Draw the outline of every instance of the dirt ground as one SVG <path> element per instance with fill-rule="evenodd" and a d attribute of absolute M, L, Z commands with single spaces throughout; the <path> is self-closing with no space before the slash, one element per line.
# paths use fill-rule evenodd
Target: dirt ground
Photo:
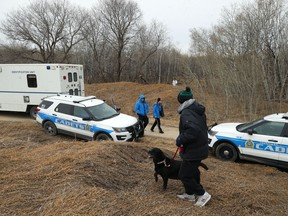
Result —
<path fill-rule="evenodd" d="M 148 157 L 147 150 L 156 147 L 161 148 L 168 156 L 172 157 L 176 150 L 174 136 L 170 137 L 167 129 L 160 138 L 156 130 L 152 136 L 148 133 L 140 141 L 120 143 L 112 142 L 88 142 L 61 135 L 53 137 L 47 136 L 34 120 L 9 121 L 1 119 L 0 127 L 0 215 L 122 215 L 201 215 L 205 216 L 218 215 L 288 215 L 287 199 L 288 195 L 288 172 L 260 164 L 242 161 L 234 163 L 220 161 L 211 155 L 204 162 L 209 167 L 208 171 L 201 169 L 202 184 L 212 196 L 211 201 L 203 208 L 196 207 L 190 202 L 177 199 L 176 195 L 183 192 L 183 186 L 179 180 L 170 180 L 166 192 L 162 188 L 162 179 L 155 183 L 153 162 Z M 176 127 L 178 116 L 175 110 L 178 104 L 174 100 L 178 89 L 174 89 L 161 97 L 165 99 L 166 115 L 162 122 L 164 127 Z M 123 102 L 123 95 L 114 93 L 113 97 L 115 101 L 119 102 L 122 112 L 134 115 L 131 106 L 143 86 L 136 84 L 131 84 L 131 102 Z M 92 91 L 99 97 L 107 97 L 109 91 L 117 86 L 100 84 L 88 86 L 87 95 L 92 95 Z M 154 87 L 150 86 L 145 94 L 153 96 Z M 168 91 L 169 86 L 160 86 L 164 90 Z M 212 122 L 212 117 L 208 116 Z"/>

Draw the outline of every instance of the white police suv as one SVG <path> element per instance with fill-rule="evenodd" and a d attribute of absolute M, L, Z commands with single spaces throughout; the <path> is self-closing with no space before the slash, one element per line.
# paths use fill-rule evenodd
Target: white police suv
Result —
<path fill-rule="evenodd" d="M 272 114 L 248 123 L 222 123 L 211 127 L 208 131 L 208 141 L 211 152 L 216 155 L 216 157 L 223 160 L 234 161 L 237 159 L 244 159 L 279 167 L 288 168 L 288 113 L 279 113 L 277 114 Z"/>
<path fill-rule="evenodd" d="M 52 135 L 56 135 L 57 133 L 61 133 L 89 140 L 98 140 L 131 141 L 139 137 L 139 133 L 143 130 L 143 126 L 135 117 L 120 113 L 103 101 L 98 99 L 94 96 L 85 97 L 68 95 L 58 95 L 56 96 L 48 97 L 42 100 L 42 101 L 36 110 L 37 114 L 36 120 L 38 124 L 42 126 L 47 134 Z"/>

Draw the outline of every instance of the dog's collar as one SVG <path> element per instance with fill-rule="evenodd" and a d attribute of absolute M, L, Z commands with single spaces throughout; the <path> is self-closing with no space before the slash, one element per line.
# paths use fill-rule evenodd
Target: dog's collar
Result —
<path fill-rule="evenodd" d="M 157 164 L 164 164 L 165 167 L 170 167 L 170 163 L 168 166 L 166 163 L 166 159 L 162 160 L 164 161 L 157 162 Z"/>

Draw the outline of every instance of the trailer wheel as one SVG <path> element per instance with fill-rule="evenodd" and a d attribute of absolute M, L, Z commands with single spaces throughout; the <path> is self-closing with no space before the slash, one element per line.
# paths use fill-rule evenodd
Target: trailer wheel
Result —
<path fill-rule="evenodd" d="M 31 118 L 36 119 L 37 113 L 36 112 L 37 106 L 32 106 L 29 111 L 30 117 L 33 117 Z"/>
<path fill-rule="evenodd" d="M 57 129 L 54 123 L 50 121 L 46 121 L 48 122 L 45 122 L 43 127 L 46 134 L 51 135 L 49 136 L 53 136 L 57 135 Z"/>

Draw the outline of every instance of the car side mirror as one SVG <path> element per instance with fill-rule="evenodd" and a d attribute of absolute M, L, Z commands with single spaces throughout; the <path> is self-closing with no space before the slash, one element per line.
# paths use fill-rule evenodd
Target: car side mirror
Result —
<path fill-rule="evenodd" d="M 121 109 L 122 108 L 116 108 L 116 110 L 118 113 Z"/>
<path fill-rule="evenodd" d="M 247 132 L 249 135 L 253 135 L 253 131 L 254 133 L 253 129 L 248 129 Z"/>

